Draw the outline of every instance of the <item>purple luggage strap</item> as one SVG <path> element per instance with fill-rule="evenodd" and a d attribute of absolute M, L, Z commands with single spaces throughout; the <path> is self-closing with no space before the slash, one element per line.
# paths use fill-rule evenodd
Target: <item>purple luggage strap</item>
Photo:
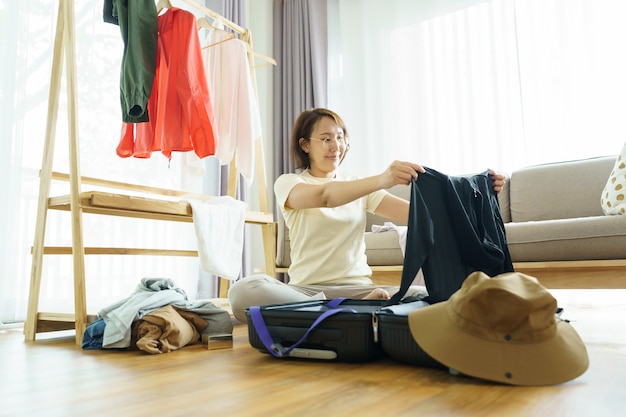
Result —
<path fill-rule="evenodd" d="M 317 326 L 329 317 L 341 312 L 349 312 L 356 313 L 356 310 L 349 308 L 342 308 L 338 306 L 347 298 L 336 298 L 329 301 L 326 305 L 329 309 L 321 314 L 313 323 L 301 338 L 291 346 L 287 347 L 283 347 L 280 343 L 275 343 L 272 338 L 263 319 L 260 306 L 250 306 L 249 311 L 252 322 L 265 348 L 274 356 L 278 358 L 288 356 L 290 351 L 300 345 Z"/>

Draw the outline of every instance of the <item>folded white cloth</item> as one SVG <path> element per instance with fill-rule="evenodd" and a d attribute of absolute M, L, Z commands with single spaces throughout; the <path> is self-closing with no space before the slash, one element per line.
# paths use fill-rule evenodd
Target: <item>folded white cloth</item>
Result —
<path fill-rule="evenodd" d="M 372 232 L 383 232 L 387 231 L 394 230 L 398 233 L 399 237 L 399 243 L 403 256 L 406 256 L 405 252 L 406 248 L 406 243 L 408 228 L 407 226 L 398 226 L 391 222 L 386 222 L 382 225 L 372 225 Z M 422 270 L 420 269 L 417 273 L 412 285 L 425 285 L 425 282 Z"/>
<path fill-rule="evenodd" d="M 377 224 L 372 225 L 372 232 L 383 232 L 391 230 L 395 230 L 399 236 L 399 244 L 403 255 L 405 255 L 406 241 L 407 236 L 408 228 L 407 226 L 398 226 L 391 222 L 386 222 L 382 225 L 375 225 Z"/>
<path fill-rule="evenodd" d="M 241 270 L 246 204 L 229 196 L 222 196 L 206 200 L 186 200 L 192 207 L 193 221 L 198 243 L 198 250 L 201 268 L 205 271 L 231 280 L 237 279 Z"/>

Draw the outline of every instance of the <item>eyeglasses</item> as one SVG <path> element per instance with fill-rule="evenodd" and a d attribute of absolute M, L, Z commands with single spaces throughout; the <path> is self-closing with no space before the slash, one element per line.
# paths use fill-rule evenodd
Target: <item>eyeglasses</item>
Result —
<path fill-rule="evenodd" d="M 348 149 L 350 145 L 349 144 L 349 137 L 343 137 L 339 136 L 334 138 L 334 139 L 328 136 L 321 138 L 310 138 L 308 139 L 321 142 L 325 150 L 330 150 L 335 142 L 337 147 L 337 148 L 341 148 Z"/>

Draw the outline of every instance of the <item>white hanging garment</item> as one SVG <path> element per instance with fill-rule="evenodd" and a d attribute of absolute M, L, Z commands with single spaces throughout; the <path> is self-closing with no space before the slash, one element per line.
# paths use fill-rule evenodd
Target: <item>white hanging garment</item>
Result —
<path fill-rule="evenodd" d="M 261 137 L 261 130 L 260 113 L 252 81 L 247 55 L 247 49 L 244 42 L 235 38 L 233 34 L 224 30 L 224 24 L 219 20 L 215 20 L 207 37 L 203 52 L 206 75 L 212 99 L 219 139 L 216 148 L 216 155 L 222 165 L 229 164 L 234 156 L 236 167 L 250 185 L 254 178 L 254 165 L 255 143 L 256 139 Z"/>

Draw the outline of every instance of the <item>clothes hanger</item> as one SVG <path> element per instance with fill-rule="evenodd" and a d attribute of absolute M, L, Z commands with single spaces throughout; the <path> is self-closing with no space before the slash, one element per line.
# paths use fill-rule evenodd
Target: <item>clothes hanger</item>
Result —
<path fill-rule="evenodd" d="M 224 24 L 235 32 L 240 34 L 247 48 L 247 52 L 252 55 L 264 60 L 267 63 L 273 65 L 277 65 L 277 61 L 269 56 L 256 52 L 252 47 L 246 36 L 248 32 L 248 30 L 239 26 L 228 20 L 222 20 Z M 221 16 L 194 0 L 180 0 L 203 12 L 212 18 L 221 20 L 222 16 Z M 198 29 L 203 28 L 207 28 L 214 29 L 207 18 L 200 18 L 197 23 L 198 25 Z M 159 0 L 159 4 L 164 3 L 170 4 L 169 0 Z M 225 41 L 235 38 L 234 33 L 232 38 L 224 40 Z M 263 64 L 259 66 L 264 66 L 268 64 Z M 258 66 L 254 66 L 255 69 Z M 210 45 L 206 47 L 212 46 Z"/>
<path fill-rule="evenodd" d="M 157 14 L 160 14 L 163 9 L 168 9 L 173 7 L 170 1 L 171 0 L 158 0 L 157 4 L 156 5 L 157 10 Z"/>
<path fill-rule="evenodd" d="M 214 19 L 220 19 L 226 27 L 232 29 L 235 33 L 244 34 L 247 30 L 237 25 L 203 5 L 199 3 L 195 0 L 180 0 L 187 4 L 202 12 L 210 17 Z"/>
<path fill-rule="evenodd" d="M 231 32 L 221 29 L 213 27 L 206 18 L 202 18 L 197 21 L 198 29 L 205 28 L 212 30 L 215 30 L 224 32 L 228 34 L 228 38 L 223 39 L 217 42 L 201 47 L 204 49 L 212 47 L 231 40 L 236 38 L 235 34 Z M 256 68 L 265 66 L 270 65 L 277 65 L 276 60 L 266 55 L 260 53 L 256 51 L 247 43 L 245 43 L 246 48 L 247 52 L 267 62 L 264 64 L 253 66 Z"/>
<path fill-rule="evenodd" d="M 212 47 L 231 40 L 236 38 L 236 35 L 232 32 L 216 27 L 211 24 L 207 18 L 203 17 L 197 20 L 197 26 L 198 30 L 205 28 L 214 31 L 218 31 L 227 35 L 227 37 L 219 41 L 202 47 L 204 49 Z"/>
<path fill-rule="evenodd" d="M 210 22 L 206 17 L 203 17 L 197 20 L 197 26 L 198 30 L 202 28 L 211 29 L 213 29 L 213 27 Z"/>

